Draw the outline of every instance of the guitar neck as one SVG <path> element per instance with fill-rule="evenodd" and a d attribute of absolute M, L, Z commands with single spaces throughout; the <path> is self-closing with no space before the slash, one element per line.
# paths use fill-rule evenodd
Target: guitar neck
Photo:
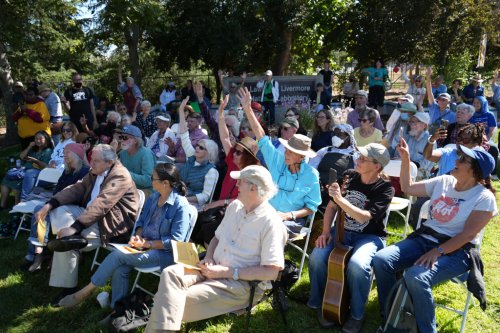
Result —
<path fill-rule="evenodd" d="M 339 207 L 341 206 L 337 205 L 337 210 L 335 228 L 335 238 L 336 244 L 344 244 L 344 232 L 345 212 Z M 347 183 L 348 181 L 348 175 L 344 176 L 343 182 L 341 188 L 341 193 L 343 194 Z"/>

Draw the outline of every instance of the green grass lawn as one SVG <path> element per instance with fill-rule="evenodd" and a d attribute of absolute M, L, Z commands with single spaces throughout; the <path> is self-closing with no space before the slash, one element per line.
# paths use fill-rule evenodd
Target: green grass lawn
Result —
<path fill-rule="evenodd" d="M 17 240 L 8 239 L 0 240 L 0 332 L 101 332 L 101 328 L 96 324 L 107 315 L 109 310 L 101 310 L 94 296 L 72 310 L 53 308 L 47 304 L 56 293 L 55 289 L 48 287 L 49 271 L 44 270 L 34 274 L 22 272 L 20 268 L 27 248 L 26 244 L 27 232 L 21 232 Z M 485 278 L 489 305 L 486 311 L 481 310 L 477 301 L 471 306 L 467 319 L 466 332 L 498 332 L 500 321 L 500 255 L 497 250 L 500 228 L 497 217 L 487 227 L 481 251 L 485 267 Z M 302 303 L 289 300 L 290 309 L 287 313 L 288 325 L 296 332 L 317 332 L 328 331 L 319 328 L 314 311 L 308 308 Z M 279 314 L 272 309 L 269 302 L 264 302 L 255 309 L 251 322 L 251 332 L 279 332 L 285 330 Z M 189 325 L 191 332 L 241 332 L 244 328 L 245 318 L 227 315 Z M 437 302 L 456 307 L 463 307 L 466 291 L 454 283 L 447 283 L 434 288 L 434 295 Z M 374 332 L 380 323 L 376 289 L 373 287 L 367 306 L 367 316 L 363 332 Z M 438 328 L 440 332 L 459 332 L 461 317 L 449 311 L 437 309 Z M 306 265 L 302 278 L 292 289 L 291 293 L 295 299 L 308 299 L 309 283 Z M 89 282 L 92 252 L 80 267 L 80 287 Z M 146 276 L 141 281 L 153 288 L 158 282 L 158 277 Z M 392 218 L 389 221 L 389 230 L 402 230 L 402 223 Z M 298 262 L 299 254 L 291 250 L 286 254 Z M 9 218 L 6 212 L 0 214 L 0 222 L 4 222 Z M 390 236 L 388 243 L 393 243 L 398 239 Z M 496 189 L 500 192 L 500 182 L 496 182 Z M 110 290 L 110 285 L 103 289 Z M 315 224 L 321 225 L 318 219 Z M 327 330 L 335 332 L 339 330 Z"/>

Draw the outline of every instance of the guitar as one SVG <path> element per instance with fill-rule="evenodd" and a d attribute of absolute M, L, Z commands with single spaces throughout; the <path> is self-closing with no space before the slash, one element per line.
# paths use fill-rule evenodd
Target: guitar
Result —
<path fill-rule="evenodd" d="M 334 322 L 339 325 L 343 325 L 347 319 L 349 311 L 350 297 L 346 279 L 346 273 L 348 262 L 352 254 L 352 247 L 343 245 L 344 239 L 344 227 L 345 213 L 338 205 L 337 214 L 337 219 L 335 223 L 335 246 L 330 255 L 328 261 L 328 274 L 326 286 L 323 299 L 322 312 L 324 318 Z M 343 180 L 341 191 L 343 193 L 349 177 L 346 175 Z"/>

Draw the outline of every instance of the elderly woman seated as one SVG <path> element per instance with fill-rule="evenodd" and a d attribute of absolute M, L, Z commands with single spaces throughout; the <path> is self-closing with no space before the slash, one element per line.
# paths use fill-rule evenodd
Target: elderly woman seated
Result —
<path fill-rule="evenodd" d="M 174 263 L 171 241 L 185 242 L 189 233 L 191 219 L 196 213 L 184 196 L 187 190 L 184 183 L 180 179 L 178 169 L 172 164 L 163 163 L 156 166 L 152 176 L 155 193 L 147 199 L 142 213 L 135 226 L 135 233 L 130 239 L 128 245 L 133 248 L 148 251 L 135 254 L 125 254 L 117 250 L 108 255 L 93 275 L 89 284 L 77 292 L 60 300 L 59 305 L 63 307 L 73 307 L 91 295 L 96 288 L 105 286 L 109 278 L 112 278 L 112 289 L 111 308 L 115 305 L 116 301 L 127 295 L 128 291 L 129 273 L 135 267 L 145 268 L 158 266 L 162 269 Z"/>
<path fill-rule="evenodd" d="M 146 138 L 149 138 L 157 129 L 157 125 L 155 120 L 156 114 L 151 112 L 151 103 L 146 100 L 141 102 L 140 107 L 141 112 L 139 115 L 133 114 L 132 117 L 133 124 L 139 128 Z"/>
<path fill-rule="evenodd" d="M 120 130 L 115 131 L 120 133 L 120 137 L 121 149 L 118 155 L 121 162 L 127 169 L 130 173 L 134 182 L 138 189 L 145 191 L 148 195 L 152 190 L 152 183 L 151 178 L 155 162 L 155 158 L 152 151 L 144 146 L 140 129 L 133 125 L 129 125 Z"/>
<path fill-rule="evenodd" d="M 295 234 L 299 233 L 305 222 L 306 217 L 314 213 L 321 202 L 321 198 L 318 172 L 304 161 L 306 157 L 312 158 L 317 154 L 311 150 L 311 139 L 299 134 L 295 134 L 289 141 L 282 140 L 281 142 L 285 147 L 285 154 L 279 152 L 272 144 L 270 138 L 265 133 L 254 114 L 251 107 L 251 95 L 247 88 L 243 88 L 239 90 L 240 100 L 253 131 L 257 138 L 259 148 L 263 155 L 274 182 L 277 184 L 278 192 L 269 202 L 275 208 L 287 227 L 290 233 Z"/>
<path fill-rule="evenodd" d="M 185 107 L 190 98 L 185 98 L 182 102 L 179 108 L 179 133 L 181 140 L 183 149 L 187 158 L 186 162 L 180 172 L 181 180 L 185 182 L 187 187 L 187 197 L 188 201 L 199 209 L 210 200 L 218 179 L 218 172 L 215 167 L 218 160 L 218 146 L 213 140 L 207 139 L 203 139 L 198 142 L 195 147 L 192 146 L 187 127 L 185 117 Z"/>
<path fill-rule="evenodd" d="M 359 118 L 360 126 L 354 129 L 354 136 L 356 140 L 357 146 L 361 147 L 371 143 L 380 143 L 382 140 L 382 131 L 374 127 L 375 122 L 377 118 L 377 112 L 373 109 L 368 109 L 361 113 Z"/>
<path fill-rule="evenodd" d="M 85 148 L 83 144 L 71 143 L 64 147 L 64 171 L 59 180 L 53 192 L 55 194 L 80 180 L 86 175 L 87 175 L 90 169 L 86 161 L 85 154 Z M 48 239 L 48 233 L 50 229 L 50 215 L 47 215 L 45 221 L 46 222 L 45 226 L 46 230 L 45 237 L 41 244 L 37 236 L 38 222 L 33 214 L 31 222 L 31 229 L 28 248 L 28 252 L 25 258 L 30 264 L 28 271 L 33 272 L 40 269 L 43 262 L 47 257 L 42 254 L 45 245 Z M 35 213 L 44 205 L 42 204 L 34 208 Z"/>

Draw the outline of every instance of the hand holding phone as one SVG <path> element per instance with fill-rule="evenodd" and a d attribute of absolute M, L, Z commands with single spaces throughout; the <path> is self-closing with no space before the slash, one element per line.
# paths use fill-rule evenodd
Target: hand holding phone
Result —
<path fill-rule="evenodd" d="M 336 169 L 330 168 L 329 172 L 329 176 L 328 185 L 332 185 L 330 184 L 337 182 L 338 174 Z"/>

